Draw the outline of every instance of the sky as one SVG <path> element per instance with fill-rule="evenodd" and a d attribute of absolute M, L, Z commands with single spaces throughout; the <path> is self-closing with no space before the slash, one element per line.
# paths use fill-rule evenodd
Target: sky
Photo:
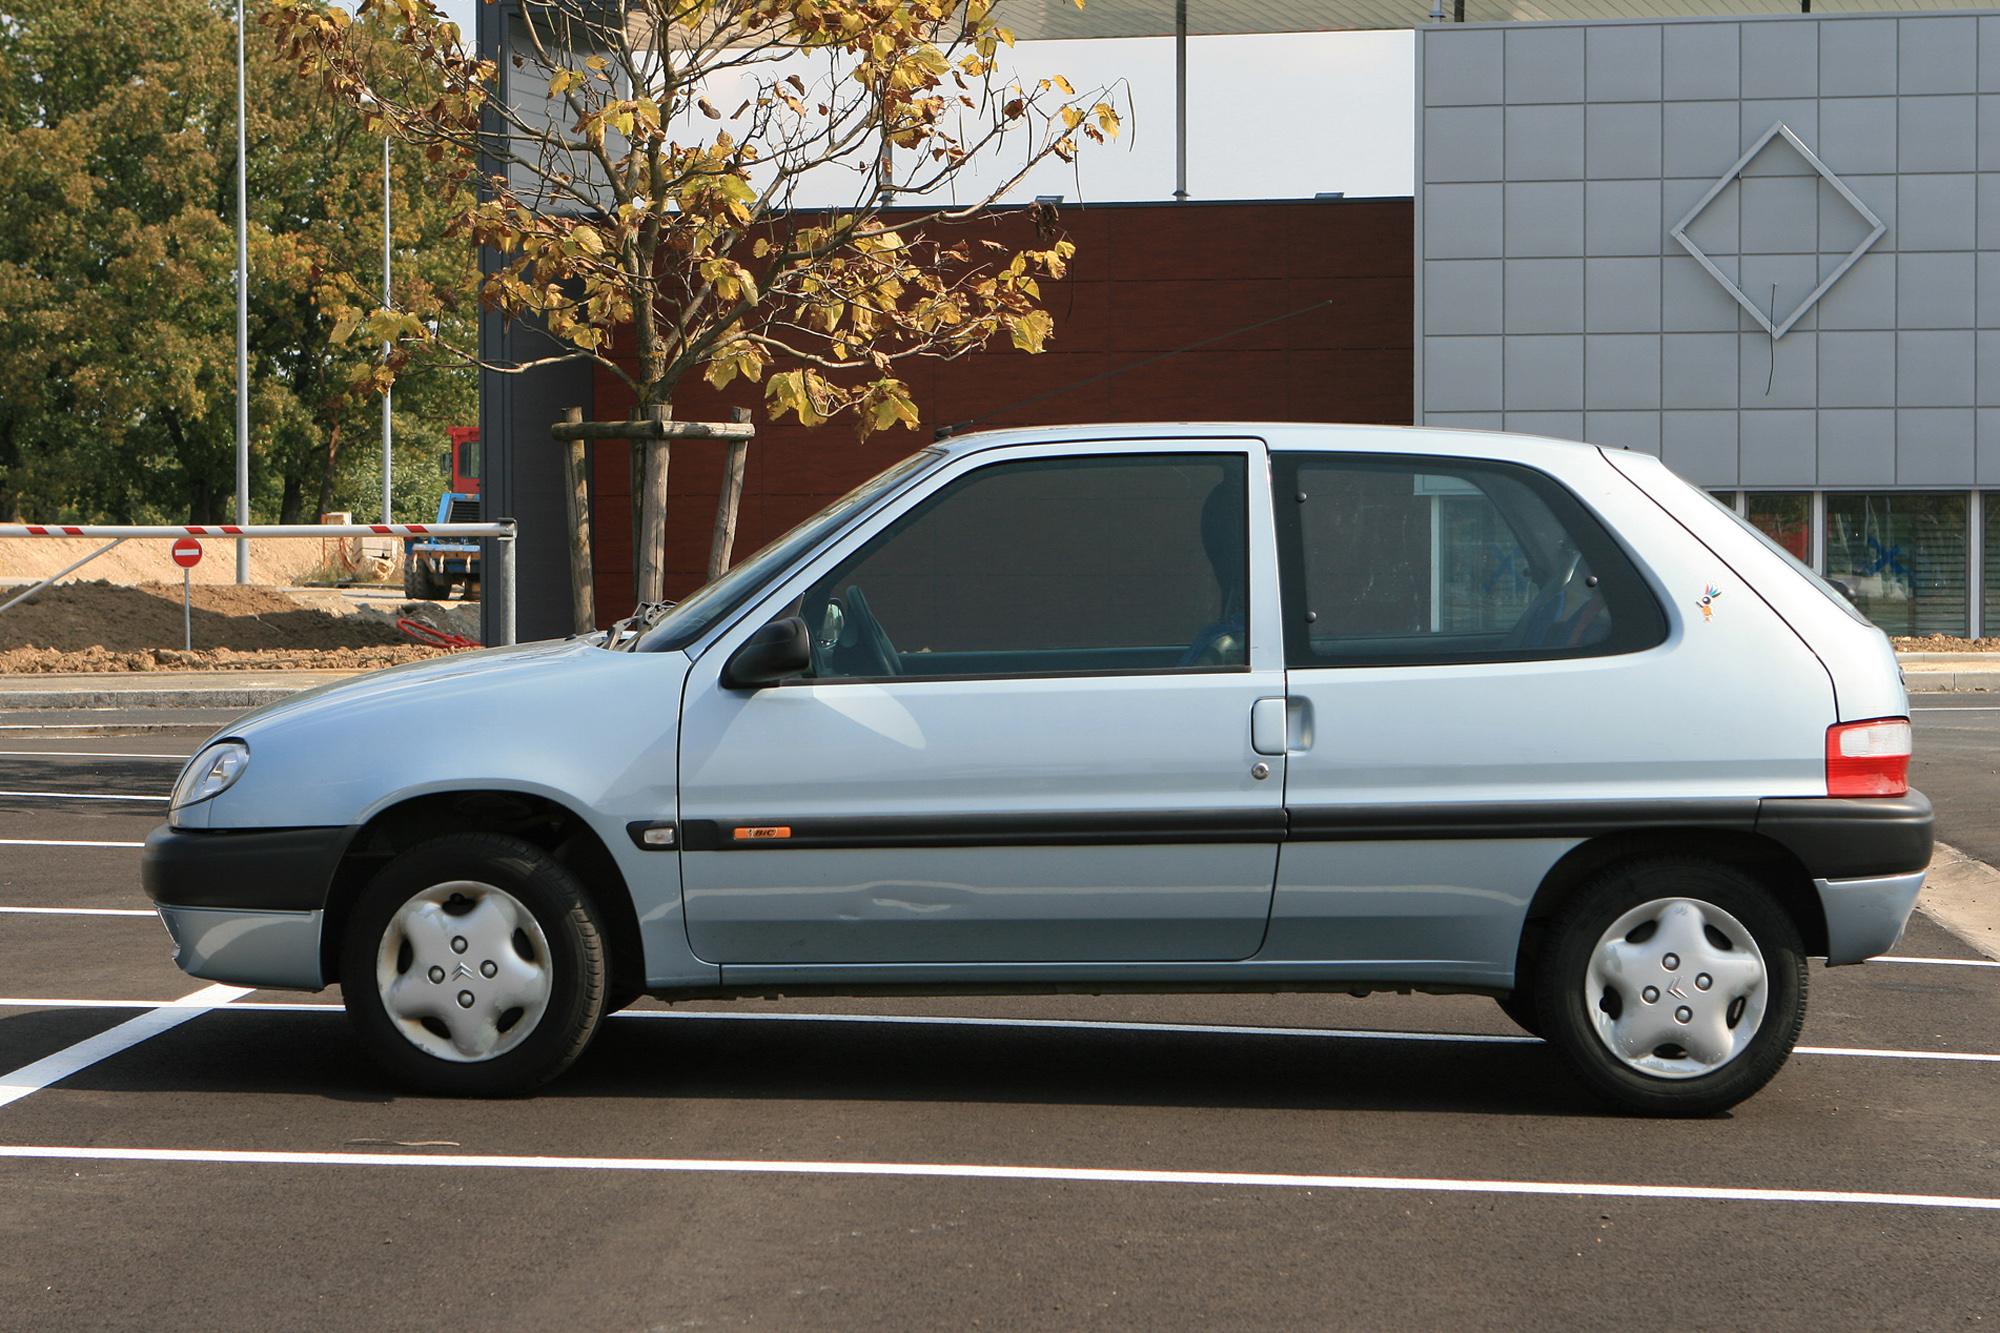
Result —
<path fill-rule="evenodd" d="M 1406 31 L 1195 37 L 1189 41 L 1189 192 L 1197 200 L 1308 198 L 1327 191 L 1354 197 L 1411 194 L 1414 164 L 1414 36 Z M 1012 53 L 1015 70 L 1026 79 L 1061 74 L 1080 90 L 1115 86 L 1126 126 L 1121 138 L 1105 148 L 1087 144 L 1074 167 L 1047 161 L 1008 198 L 1020 202 L 1043 194 L 1061 194 L 1067 202 L 1138 202 L 1170 199 L 1174 188 L 1174 47 L 1170 38 L 1021 42 Z M 469 35 L 477 0 L 439 0 L 441 9 Z M 846 199 L 830 194 L 826 199 L 800 198 L 801 205 L 841 203 Z M 976 171 L 965 193 L 978 189 Z"/>

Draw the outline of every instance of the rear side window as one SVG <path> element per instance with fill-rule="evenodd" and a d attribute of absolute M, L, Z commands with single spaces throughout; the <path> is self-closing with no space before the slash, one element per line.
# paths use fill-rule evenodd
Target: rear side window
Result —
<path fill-rule="evenodd" d="M 982 467 L 940 490 L 815 584 L 797 607 L 813 634 L 816 680 L 1240 669 L 1247 665 L 1247 471 L 1244 455 L 1160 454 L 1029 460 Z"/>
<path fill-rule="evenodd" d="M 1570 493 L 1544 474 L 1507 464 L 1426 457 L 1274 454 L 1285 607 L 1287 664 L 1295 668 L 1481 662 L 1599 656 L 1643 650 L 1665 639 L 1666 619 L 1635 568 L 1598 521 Z"/>

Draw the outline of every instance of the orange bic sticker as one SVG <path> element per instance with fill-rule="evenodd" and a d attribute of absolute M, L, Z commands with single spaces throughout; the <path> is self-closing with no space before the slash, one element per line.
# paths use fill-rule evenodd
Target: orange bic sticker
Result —
<path fill-rule="evenodd" d="M 737 840 L 751 840 L 784 839 L 790 838 L 792 832 L 790 826 L 763 826 L 759 827 L 738 827 L 733 830 L 733 837 Z"/>

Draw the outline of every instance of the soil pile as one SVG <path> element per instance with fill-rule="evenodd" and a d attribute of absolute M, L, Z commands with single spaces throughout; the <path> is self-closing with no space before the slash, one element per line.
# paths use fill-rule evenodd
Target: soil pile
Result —
<path fill-rule="evenodd" d="M 181 650 L 184 630 L 180 587 L 166 582 L 125 586 L 101 582 L 58 584 L 0 614 L 0 672 L 27 673 L 173 670 L 370 668 L 436 656 L 452 650 L 416 644 L 396 627 L 393 617 L 372 613 L 337 614 L 306 605 L 274 589 L 232 584 L 195 585 L 192 592 L 193 653 Z"/>

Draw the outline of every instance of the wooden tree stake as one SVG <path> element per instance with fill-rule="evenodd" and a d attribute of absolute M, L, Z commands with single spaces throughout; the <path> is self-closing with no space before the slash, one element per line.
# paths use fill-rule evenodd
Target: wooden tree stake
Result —
<path fill-rule="evenodd" d="M 707 573 L 707 580 L 713 582 L 728 570 L 737 527 L 742 491 L 744 486 L 748 439 L 737 439 L 728 441 L 723 475 L 720 488 L 714 533 Z M 748 408 L 734 408 L 731 415 L 734 423 L 748 425 L 751 413 Z"/>

